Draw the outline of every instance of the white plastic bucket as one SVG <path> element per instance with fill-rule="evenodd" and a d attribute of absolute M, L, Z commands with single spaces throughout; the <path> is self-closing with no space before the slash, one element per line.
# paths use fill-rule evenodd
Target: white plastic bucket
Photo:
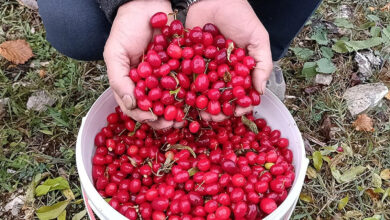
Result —
<path fill-rule="evenodd" d="M 94 145 L 94 137 L 100 131 L 102 127 L 106 126 L 106 118 L 108 114 L 112 113 L 117 105 L 110 87 L 100 96 L 83 119 L 78 135 L 76 147 L 76 161 L 82 189 L 84 201 L 91 219 L 95 219 L 93 212 L 102 220 L 123 220 L 127 219 L 110 206 L 99 194 L 93 185 L 92 176 L 92 158 L 96 148 Z M 292 116 L 284 105 L 273 93 L 268 90 L 262 97 L 261 104 L 255 108 L 254 113 L 256 118 L 265 118 L 272 129 L 279 129 L 283 137 L 289 138 L 290 144 L 289 148 L 293 151 L 293 164 L 295 168 L 295 180 L 285 201 L 271 214 L 264 220 L 268 220 L 289 219 L 294 209 L 304 182 L 306 172 L 309 161 L 305 156 L 305 150 L 301 134 Z"/>

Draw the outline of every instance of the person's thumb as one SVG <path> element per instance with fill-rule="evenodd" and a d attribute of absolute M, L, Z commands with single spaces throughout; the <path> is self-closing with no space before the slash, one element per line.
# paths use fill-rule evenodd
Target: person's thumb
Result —
<path fill-rule="evenodd" d="M 272 71 L 273 67 L 272 57 L 270 47 L 269 40 L 267 39 L 262 39 L 264 40 L 255 41 L 256 43 L 248 45 L 247 50 L 248 48 L 248 54 L 254 58 L 256 63 L 252 73 L 252 82 L 254 87 L 260 94 L 264 94 L 266 87 L 267 81 Z"/>
<path fill-rule="evenodd" d="M 130 60 L 127 56 L 127 54 L 122 48 L 118 49 L 119 48 L 113 49 L 116 47 L 108 48 L 106 44 L 106 48 L 104 52 L 104 58 L 107 68 L 107 72 L 109 80 L 110 85 L 115 92 L 123 102 L 124 106 L 128 109 L 134 109 L 136 106 L 136 100 L 134 96 L 134 83 L 129 77 L 130 64 Z"/>

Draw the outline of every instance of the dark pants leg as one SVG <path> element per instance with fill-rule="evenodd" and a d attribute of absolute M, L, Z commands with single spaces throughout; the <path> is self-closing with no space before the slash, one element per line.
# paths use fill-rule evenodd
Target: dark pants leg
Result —
<path fill-rule="evenodd" d="M 96 1 L 97 0 L 38 0 L 39 12 L 44 24 L 46 30 L 47 40 L 61 53 L 72 58 L 80 60 L 98 60 L 103 58 L 103 49 L 109 33 L 111 25 L 105 17 L 104 13 L 100 9 Z"/>
<path fill-rule="evenodd" d="M 249 0 L 250 3 L 261 21 L 269 33 L 272 53 L 273 60 L 276 61 L 283 57 L 287 51 L 291 42 L 300 31 L 306 22 L 322 1 L 320 0 Z"/>

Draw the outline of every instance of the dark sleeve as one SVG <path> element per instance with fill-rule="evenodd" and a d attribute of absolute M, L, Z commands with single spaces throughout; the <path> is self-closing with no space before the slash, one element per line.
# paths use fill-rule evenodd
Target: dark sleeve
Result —
<path fill-rule="evenodd" d="M 129 2 L 131 0 L 97 0 L 98 3 L 100 7 L 103 11 L 107 19 L 112 23 L 116 15 L 118 8 L 125 3 Z"/>

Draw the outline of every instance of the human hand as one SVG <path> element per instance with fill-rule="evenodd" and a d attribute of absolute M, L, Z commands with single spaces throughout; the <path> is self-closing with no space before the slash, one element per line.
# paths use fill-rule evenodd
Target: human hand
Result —
<path fill-rule="evenodd" d="M 266 84 L 273 67 L 268 33 L 256 15 L 249 3 L 245 0 L 203 0 L 192 5 L 189 9 L 186 20 L 186 28 L 192 28 L 197 26 L 202 27 L 208 23 L 212 23 L 218 27 L 222 35 L 233 40 L 237 46 L 247 49 L 249 55 L 253 57 L 256 62 L 256 66 L 252 73 L 252 80 L 254 88 L 261 94 L 263 94 L 266 88 Z M 200 113 L 204 120 L 220 121 L 224 120 L 228 117 L 221 113 L 218 115 L 211 115 L 204 111 Z M 237 105 L 235 112 L 235 116 L 241 116 L 253 110 L 253 105 L 247 108 L 243 108 Z"/>
<path fill-rule="evenodd" d="M 134 0 L 119 7 L 118 11 L 112 26 L 110 34 L 105 46 L 104 57 L 107 67 L 107 71 L 110 85 L 114 91 L 115 98 L 124 113 L 128 115 L 138 122 L 148 122 L 154 129 L 162 129 L 174 126 L 173 122 L 169 122 L 159 118 L 151 112 L 147 111 L 143 111 L 137 107 L 137 103 L 133 93 L 135 85 L 129 76 L 129 69 L 137 66 L 146 49 L 148 44 L 154 35 L 159 33 L 149 25 L 150 18 L 157 12 L 172 13 L 171 3 L 167 0 Z"/>

